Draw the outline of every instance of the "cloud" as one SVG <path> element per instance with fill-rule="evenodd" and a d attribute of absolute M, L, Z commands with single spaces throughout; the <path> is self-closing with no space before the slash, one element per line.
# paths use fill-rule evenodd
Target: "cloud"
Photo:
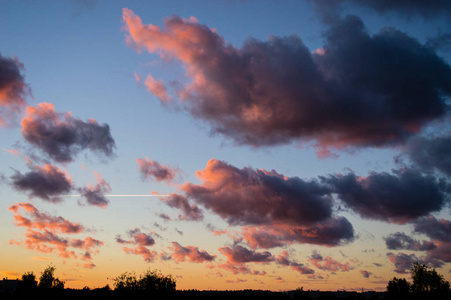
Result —
<path fill-rule="evenodd" d="M 218 250 L 227 257 L 229 262 L 236 264 L 242 264 L 252 262 L 260 263 L 264 263 L 271 262 L 275 260 L 274 256 L 268 251 L 260 252 L 251 250 L 244 247 L 240 245 L 236 245 L 231 248 L 229 247 L 222 247 Z"/>
<path fill-rule="evenodd" d="M 86 187 L 80 188 L 78 189 L 82 196 L 85 200 L 87 204 L 97 206 L 103 208 L 105 208 L 109 203 L 108 199 L 105 198 L 105 193 L 111 192 L 111 188 L 109 184 L 102 178 L 100 173 L 94 172 L 97 183 L 95 185 L 91 183 Z"/>
<path fill-rule="evenodd" d="M 215 260 L 216 255 L 211 255 L 204 250 L 199 250 L 199 248 L 194 246 L 182 246 L 176 242 L 172 242 L 172 252 L 171 257 L 173 261 L 179 262 L 183 262 L 187 261 L 195 263 L 211 262 Z"/>
<path fill-rule="evenodd" d="M 189 183 L 184 184 L 182 189 L 190 198 L 224 218 L 230 225 L 267 224 L 281 224 L 302 225 L 311 224 L 328 219 L 332 214 L 331 200 L 328 194 L 329 190 L 315 181 L 305 181 L 297 177 L 288 178 L 274 171 L 259 170 L 248 167 L 240 169 L 219 160 L 211 159 L 204 170 L 197 170 L 196 174 L 201 181 L 201 185 Z"/>
<path fill-rule="evenodd" d="M 290 259 L 289 254 L 287 251 L 282 251 L 278 256 L 276 260 L 277 263 L 281 265 L 288 266 L 289 266 L 294 270 L 300 273 L 301 274 L 314 274 L 315 272 L 314 270 L 308 267 L 301 263 L 298 263 Z"/>
<path fill-rule="evenodd" d="M 164 203 L 170 207 L 178 209 L 183 213 L 178 216 L 179 221 L 180 220 L 195 221 L 199 221 L 203 219 L 203 211 L 196 205 L 190 203 L 187 197 L 175 193 L 171 193 L 168 197 L 161 197 L 160 200 Z"/>
<path fill-rule="evenodd" d="M 387 248 L 391 250 L 406 250 L 425 251 L 432 250 L 438 247 L 432 242 L 423 240 L 421 243 L 418 241 L 405 234 L 400 232 L 395 232 L 397 233 L 391 234 L 384 238 Z"/>
<path fill-rule="evenodd" d="M 148 90 L 157 97 L 160 101 L 164 103 L 172 101 L 172 96 L 168 94 L 168 92 L 167 88 L 164 83 L 161 79 L 155 80 L 149 73 L 144 83 L 147 87 Z"/>
<path fill-rule="evenodd" d="M 263 248 L 267 249 L 287 245 L 294 243 L 319 245 L 332 247 L 342 245 L 354 241 L 354 230 L 352 224 L 344 217 L 334 217 L 322 222 L 308 226 L 247 226 L 243 227 L 243 239 L 253 248 Z"/>
<path fill-rule="evenodd" d="M 434 240 L 442 241 L 451 242 L 451 221 L 443 219 L 438 219 L 431 215 L 418 219 L 414 223 L 414 231 L 418 233 L 422 233 L 427 235 L 429 237 Z"/>
<path fill-rule="evenodd" d="M 160 182 L 165 181 L 169 183 L 173 181 L 175 177 L 179 172 L 177 169 L 162 165 L 156 161 L 153 161 L 148 158 L 144 160 L 138 157 L 137 162 L 139 166 L 139 170 L 143 179 L 148 179 L 148 180 Z"/>
<path fill-rule="evenodd" d="M 438 219 L 433 216 L 429 215 L 419 219 L 414 222 L 414 232 L 424 234 L 430 238 L 437 247 L 433 249 L 427 253 L 432 257 L 447 262 L 451 262 L 451 221 L 443 219 Z"/>
<path fill-rule="evenodd" d="M 13 125 L 26 105 L 26 97 L 30 92 L 24 80 L 24 75 L 21 73 L 24 68 L 23 64 L 16 58 L 11 58 L 3 57 L 0 53 L 0 126 L 4 126 Z"/>
<path fill-rule="evenodd" d="M 364 278 L 369 278 L 372 274 L 372 273 L 366 270 L 360 270 L 360 272 Z"/>
<path fill-rule="evenodd" d="M 326 0 L 316 0 L 311 1 L 318 10 L 323 13 L 332 13 L 332 11 L 336 11 L 347 4 L 350 4 L 371 9 L 379 13 L 396 13 L 408 17 L 416 17 L 418 16 L 427 19 L 431 19 L 440 16 L 451 16 L 451 4 L 445 0 L 431 1 L 433 2 L 418 0 L 408 1 L 374 0 L 332 0 L 334 1 Z"/>
<path fill-rule="evenodd" d="M 76 259 L 80 258 L 74 250 L 84 250 L 81 259 L 90 263 L 92 267 L 96 266 L 92 262 L 92 253 L 99 253 L 97 248 L 103 246 L 103 242 L 88 236 L 83 239 L 76 238 L 74 239 L 69 239 L 59 234 L 80 234 L 88 230 L 84 226 L 79 223 L 72 222 L 60 216 L 52 216 L 44 212 L 40 211 L 30 203 L 17 203 L 8 207 L 14 214 L 14 218 L 17 226 L 22 227 L 26 227 L 25 241 L 10 240 L 10 244 L 23 245 L 28 249 L 46 253 L 53 253 L 56 249 L 58 252 L 58 256 L 67 259 Z M 21 209 L 25 212 L 25 215 L 21 213 Z"/>
<path fill-rule="evenodd" d="M 367 177 L 361 177 L 352 172 L 345 175 L 340 174 L 336 175 L 330 175 L 322 178 L 323 182 L 330 184 L 340 200 L 352 209 L 359 213 L 363 218 L 375 219 L 402 224 L 428 214 L 432 212 L 441 210 L 447 201 L 446 194 L 444 190 L 443 181 L 432 175 L 424 174 L 416 169 L 408 168 L 404 168 L 399 170 L 395 170 L 391 173 L 385 172 L 371 172 Z"/>
<path fill-rule="evenodd" d="M 155 242 L 153 237 L 149 234 L 141 232 L 140 228 L 135 228 L 127 231 L 127 235 L 130 239 L 124 240 L 120 235 L 116 236 L 116 242 L 120 244 L 129 244 L 134 247 L 129 247 L 125 246 L 122 248 L 124 252 L 128 254 L 141 255 L 146 262 L 153 262 L 158 255 L 156 251 L 151 251 L 148 247 L 154 246 Z"/>
<path fill-rule="evenodd" d="M 62 201 L 61 195 L 66 194 L 73 188 L 73 186 L 70 175 L 66 172 L 51 164 L 45 164 L 43 167 L 31 164 L 27 164 L 31 171 L 23 174 L 17 171 L 10 178 L 11 184 L 16 190 L 28 192 L 30 198 L 37 197 L 47 201 L 56 203 Z"/>
<path fill-rule="evenodd" d="M 446 113 L 445 99 L 451 95 L 450 66 L 430 48 L 404 33 L 388 27 L 371 36 L 367 31 L 361 20 L 356 17 L 340 18 L 330 25 L 324 34 L 325 44 L 320 52 L 310 52 L 298 36 L 279 37 L 271 36 L 264 42 L 249 37 L 239 49 L 228 43 L 218 33 L 192 18 L 188 19 L 172 16 L 165 19 L 163 28 L 150 24 L 146 25 L 131 10 L 123 8 L 123 17 L 128 43 L 137 49 L 175 58 L 182 63 L 191 82 L 175 84 L 173 93 L 180 101 L 180 105 L 195 117 L 208 122 L 213 132 L 222 134 L 237 143 L 260 147 L 294 142 L 315 142 L 319 149 L 319 155 L 327 155 L 330 148 L 365 147 L 387 147 L 404 143 L 408 137 L 418 133 L 422 127 L 430 121 L 443 117 Z M 152 78 L 153 86 L 164 84 Z M 165 87 L 164 96 L 169 93 Z"/>
<path fill-rule="evenodd" d="M 17 226 L 39 229 L 41 230 L 46 229 L 63 233 L 71 234 L 84 232 L 85 228 L 79 223 L 71 222 L 64 218 L 60 216 L 56 217 L 43 212 L 39 211 L 36 207 L 29 203 L 17 203 L 8 207 L 14 214 L 14 218 L 16 222 Z M 28 218 L 21 214 L 20 211 L 21 209 L 25 211 L 31 217 Z"/>
<path fill-rule="evenodd" d="M 90 119 L 86 122 L 73 117 L 70 112 L 62 113 L 56 112 L 53 104 L 47 103 L 41 103 L 36 107 L 28 106 L 26 109 L 26 115 L 22 120 L 22 134 L 26 141 L 44 152 L 50 158 L 58 162 L 71 162 L 80 151 L 87 149 L 107 157 L 112 157 L 114 153 L 115 142 L 111 135 L 109 124 L 98 124 L 96 120 Z"/>
<path fill-rule="evenodd" d="M 423 264 L 434 267 L 435 268 L 443 266 L 443 262 L 428 256 L 417 257 L 415 254 L 406 254 L 401 252 L 397 254 L 390 252 L 386 255 L 393 264 L 394 264 L 395 268 L 394 270 L 396 273 L 405 274 L 409 272 L 412 265 L 417 262 Z"/>
<path fill-rule="evenodd" d="M 315 250 L 311 256 L 308 260 L 312 265 L 321 270 L 333 272 L 335 272 L 339 271 L 346 272 L 355 268 L 351 266 L 349 262 L 343 263 L 341 263 L 328 256 L 324 258 Z"/>
<path fill-rule="evenodd" d="M 252 248 L 271 248 L 293 243 L 306 243 L 330 246 L 341 245 L 354 240 L 354 231 L 352 225 L 346 218 L 332 215 L 333 200 L 331 195 L 332 189 L 328 186 L 316 180 L 305 181 L 297 177 L 287 177 L 274 171 L 245 167 L 241 169 L 222 161 L 211 159 L 204 170 L 200 170 L 195 173 L 201 181 L 201 185 L 187 182 L 179 187 L 187 195 L 172 194 L 168 197 L 160 199 L 169 205 L 183 210 L 185 215 L 191 216 L 194 207 L 196 219 L 201 219 L 198 207 L 189 204 L 188 199 L 192 200 L 220 216 L 230 225 L 242 225 L 242 236 Z"/>
<path fill-rule="evenodd" d="M 417 136 L 409 140 L 405 153 L 414 164 L 423 170 L 428 171 L 439 171 L 451 177 L 451 159 L 448 151 L 451 147 L 451 135 L 443 135 L 441 136 L 433 136 L 425 137 Z"/>

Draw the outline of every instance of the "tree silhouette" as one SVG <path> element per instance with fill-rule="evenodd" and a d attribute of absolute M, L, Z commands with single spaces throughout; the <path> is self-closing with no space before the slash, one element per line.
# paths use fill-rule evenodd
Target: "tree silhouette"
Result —
<path fill-rule="evenodd" d="M 408 297 L 411 299 L 412 297 L 422 299 L 425 297 L 433 297 L 433 299 L 448 299 L 451 295 L 449 282 L 444 279 L 443 275 L 437 273 L 436 268 L 428 268 L 425 264 L 414 263 L 410 272 L 412 280 L 412 285 L 403 278 L 394 278 L 388 282 L 387 288 L 388 298 L 391 299 L 404 299 Z"/>
<path fill-rule="evenodd" d="M 54 273 L 56 268 L 54 266 L 50 265 L 43 272 L 39 280 L 39 287 L 47 289 L 53 288 L 56 289 L 64 289 L 65 282 L 60 280 L 58 279 L 60 278 L 55 277 Z"/>
<path fill-rule="evenodd" d="M 397 278 L 395 277 L 391 280 L 390 280 L 387 286 L 387 292 L 390 299 L 400 299 L 400 298 L 408 295 L 410 291 L 411 287 L 410 283 L 405 279 L 403 278 Z"/>
<path fill-rule="evenodd" d="M 437 273 L 434 268 L 430 269 L 424 264 L 415 263 L 411 269 L 411 276 L 413 281 L 412 286 L 412 292 L 419 294 L 430 293 L 438 294 L 442 294 L 449 293 L 450 286 L 449 282 L 444 279 L 443 275 Z"/>
<path fill-rule="evenodd" d="M 115 291 L 132 292 L 132 291 L 155 292 L 171 292 L 176 290 L 176 281 L 171 275 L 165 276 L 156 270 L 147 270 L 137 278 L 135 273 L 125 272 L 115 278 L 113 284 Z"/>

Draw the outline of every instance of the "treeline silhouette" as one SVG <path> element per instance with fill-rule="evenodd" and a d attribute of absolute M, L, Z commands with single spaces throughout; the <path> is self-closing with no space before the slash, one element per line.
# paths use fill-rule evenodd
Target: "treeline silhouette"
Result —
<path fill-rule="evenodd" d="M 367 292 L 363 293 L 340 291 L 333 292 L 313 291 L 306 291 L 301 287 L 293 291 L 279 292 L 260 290 L 220 291 L 176 290 L 176 279 L 170 275 L 164 275 L 159 271 L 150 269 L 138 276 L 134 273 L 125 272 L 113 279 L 113 289 L 108 285 L 101 288 L 89 288 L 77 289 L 65 288 L 65 282 L 55 276 L 55 267 L 51 265 L 44 270 L 38 280 L 34 272 L 27 272 L 22 275 L 21 280 L 4 280 L 0 283 L 13 283 L 13 289 L 6 290 L 4 286 L 0 290 L 0 300 L 28 299 L 35 298 L 47 300 L 56 299 L 70 300 L 75 299 L 79 300 L 102 299 L 114 300 L 118 299 L 169 299 L 173 298 L 182 299 L 213 299 L 217 300 L 228 299 L 239 300 L 244 299 L 257 300 L 317 300 L 338 299 L 373 300 L 411 300 L 423 299 L 440 300 L 451 300 L 450 283 L 440 274 L 423 264 L 415 263 L 410 270 L 412 284 L 403 278 L 394 278 L 388 282 L 386 292 Z"/>

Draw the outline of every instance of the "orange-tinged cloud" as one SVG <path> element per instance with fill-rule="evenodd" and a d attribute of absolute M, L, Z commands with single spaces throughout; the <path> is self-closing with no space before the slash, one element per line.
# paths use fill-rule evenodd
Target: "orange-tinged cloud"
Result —
<path fill-rule="evenodd" d="M 52 253 L 56 250 L 59 257 L 70 259 L 75 259 L 79 258 L 74 249 L 84 250 L 82 257 L 83 260 L 92 260 L 91 254 L 98 252 L 97 248 L 103 245 L 103 242 L 88 236 L 83 239 L 76 238 L 74 239 L 69 239 L 58 234 L 80 234 L 86 231 L 85 227 L 78 223 L 70 221 L 60 216 L 53 216 L 39 210 L 33 205 L 29 203 L 16 203 L 8 208 L 15 214 L 13 215 L 17 226 L 26 227 L 25 241 L 10 240 L 10 244 L 22 245 L 29 249 L 44 253 Z M 21 214 L 22 209 L 26 215 Z"/>
<path fill-rule="evenodd" d="M 169 102 L 173 99 L 172 98 L 168 93 L 168 91 L 164 83 L 161 79 L 156 80 L 149 74 L 146 79 L 144 83 L 147 87 L 148 90 L 153 94 L 158 97 L 161 102 Z"/>
<path fill-rule="evenodd" d="M 172 251 L 173 251 L 171 256 L 174 261 L 178 262 L 182 262 L 187 261 L 197 263 L 210 262 L 215 260 L 216 255 L 211 255 L 204 250 L 199 250 L 199 248 L 194 246 L 182 246 L 176 242 L 172 242 Z"/>

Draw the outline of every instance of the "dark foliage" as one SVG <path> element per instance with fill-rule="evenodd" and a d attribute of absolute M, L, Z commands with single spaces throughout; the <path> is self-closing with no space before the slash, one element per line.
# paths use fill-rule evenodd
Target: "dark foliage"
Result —
<path fill-rule="evenodd" d="M 443 275 L 437 273 L 435 268 L 430 269 L 424 264 L 415 263 L 412 267 L 410 273 L 411 273 L 412 283 L 407 282 L 407 279 L 394 277 L 387 285 L 387 299 L 424 299 L 428 298 L 433 299 L 451 299 L 450 283 L 444 279 Z"/>

